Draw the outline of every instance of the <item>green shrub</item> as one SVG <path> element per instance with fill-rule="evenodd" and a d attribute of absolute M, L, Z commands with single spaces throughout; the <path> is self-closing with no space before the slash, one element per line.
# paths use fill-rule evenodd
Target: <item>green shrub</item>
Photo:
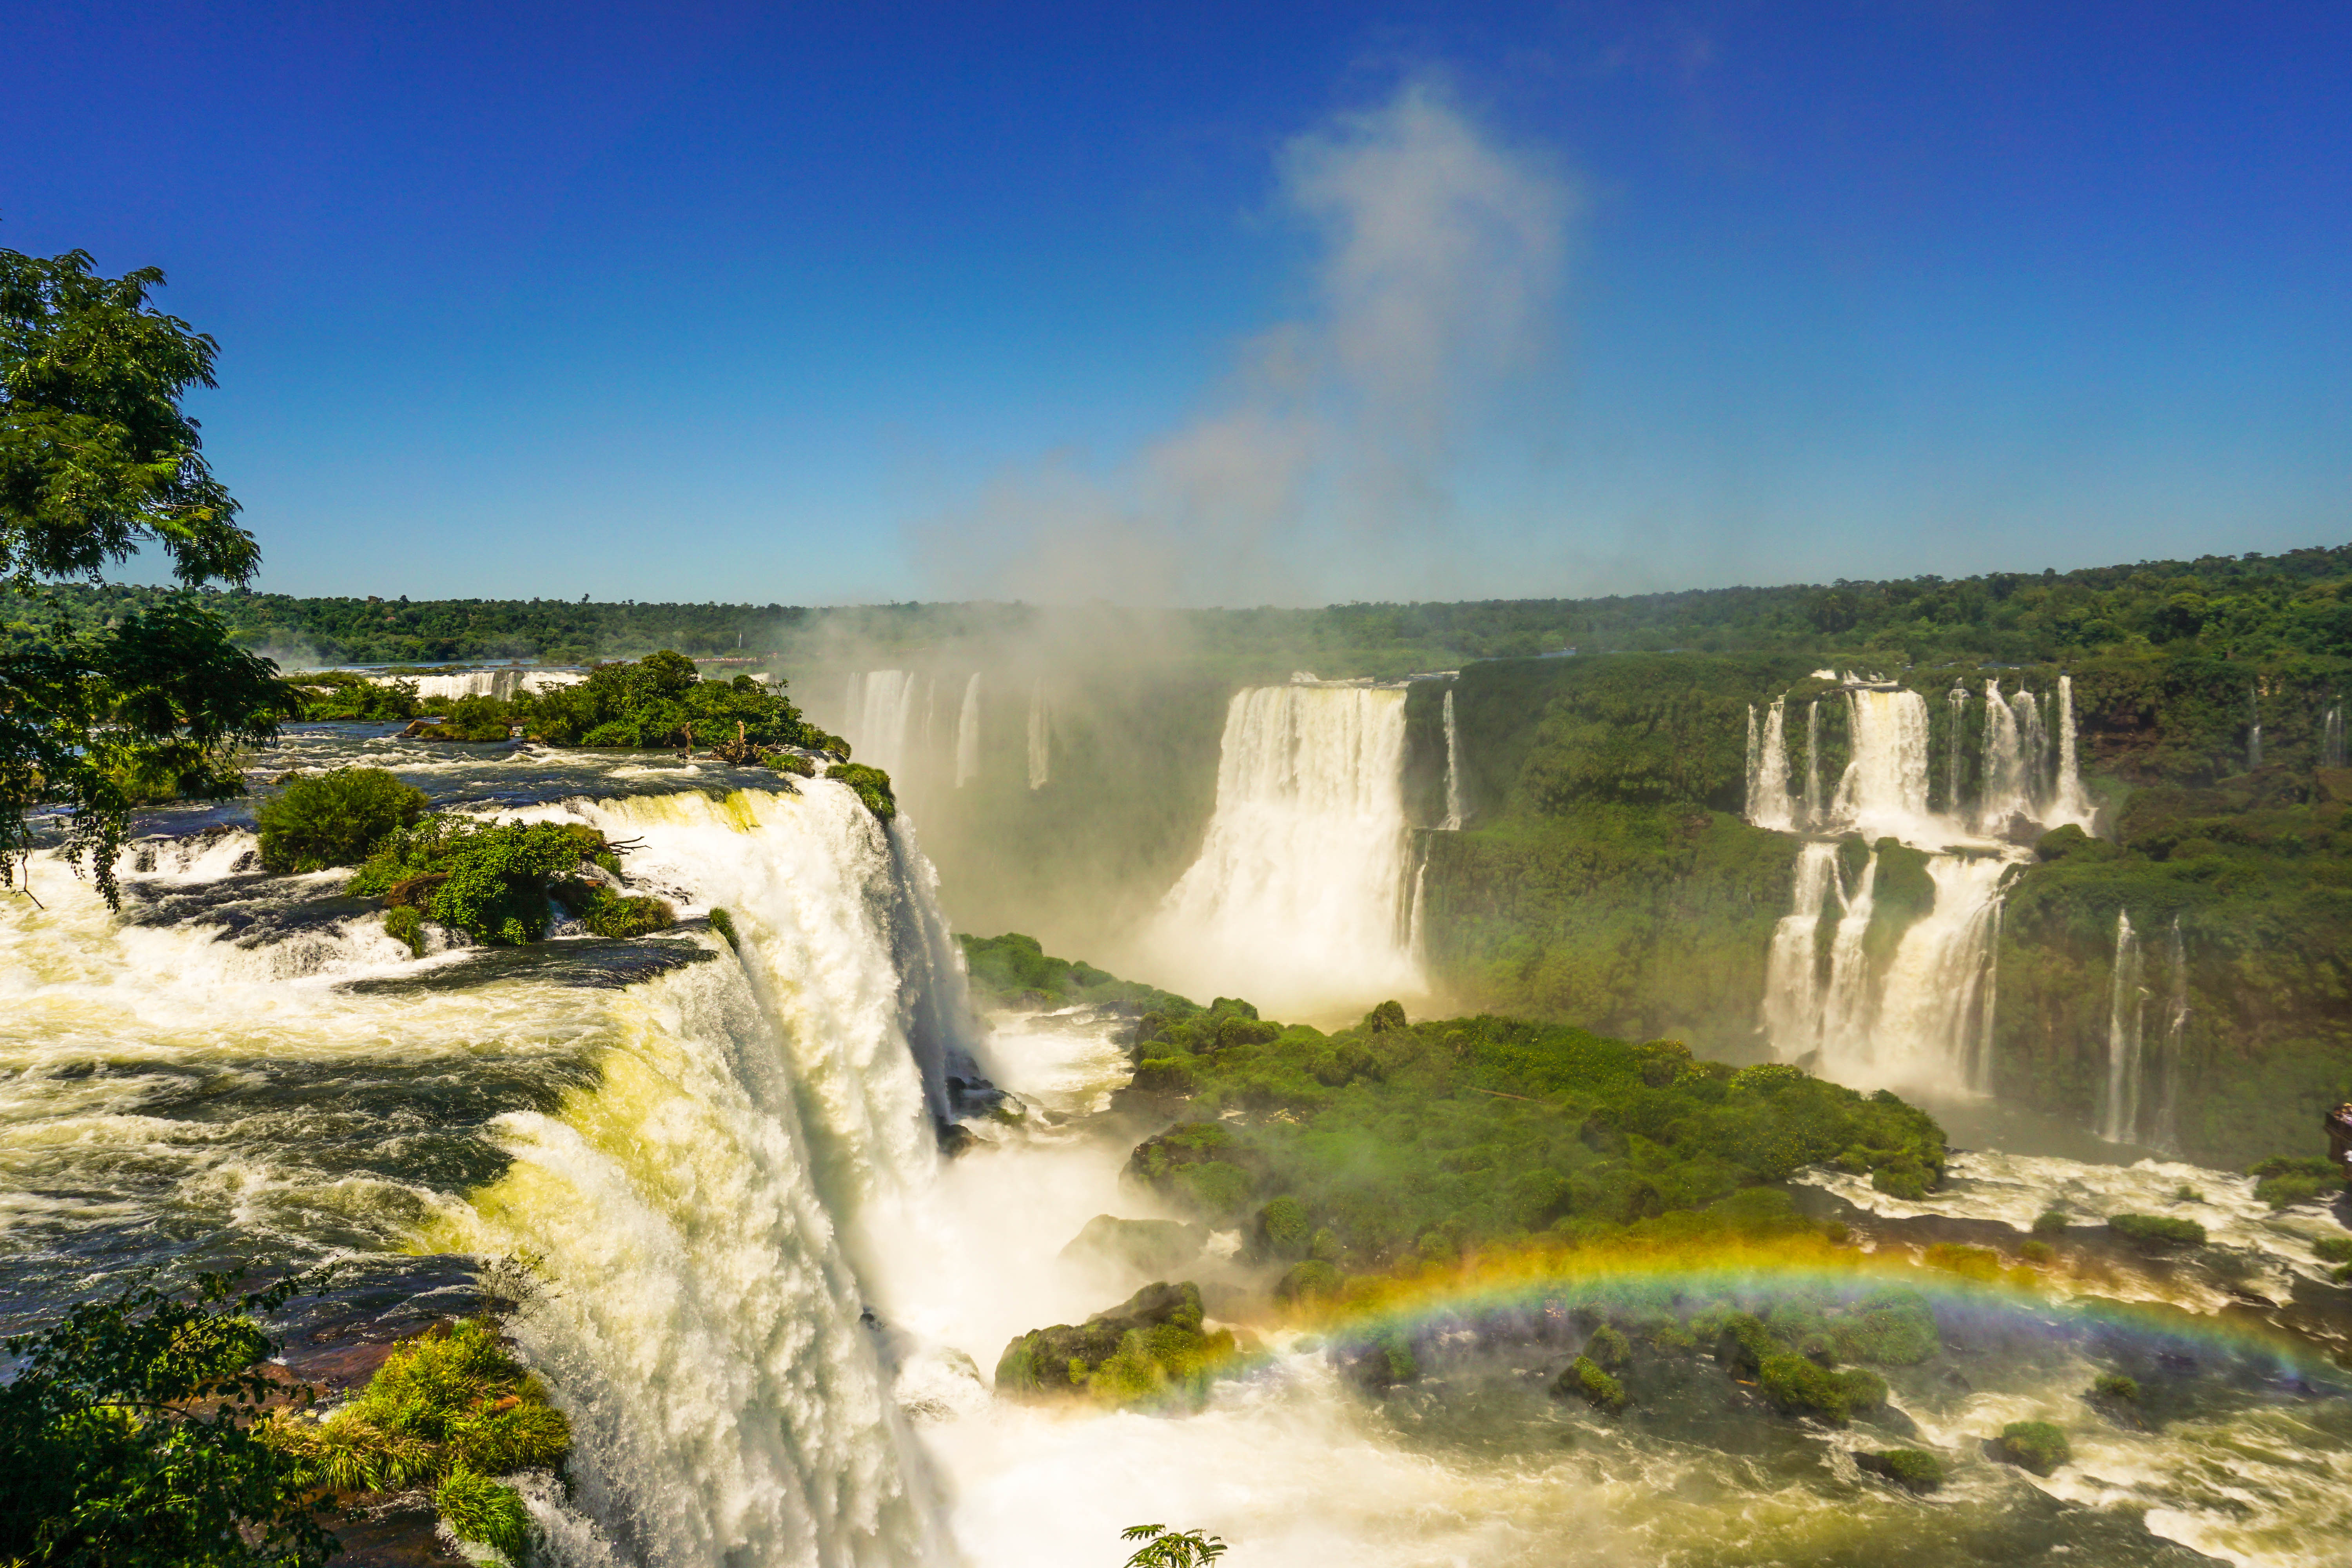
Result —
<path fill-rule="evenodd" d="M 1299 1259 L 1307 1253 L 1313 1236 L 1307 1212 L 1295 1197 L 1281 1196 L 1260 1207 L 1255 1219 L 1255 1237 L 1259 1253 L 1269 1259 Z"/>
<path fill-rule="evenodd" d="M 415 956 L 424 957 L 423 919 L 419 910 L 404 905 L 389 908 L 384 914 L 384 929 L 387 935 L 406 944 Z"/>
<path fill-rule="evenodd" d="M 2009 1423 L 1995 1442 L 1993 1450 L 1999 1458 L 2045 1477 L 2071 1460 L 2071 1446 L 2063 1432 L 2052 1424 L 2037 1421 Z"/>
<path fill-rule="evenodd" d="M 1336 1299 L 1344 1282 L 1340 1270 L 1328 1262 L 1311 1258 L 1294 1265 L 1283 1275 L 1275 1290 L 1276 1298 L 1286 1302 Z"/>
<path fill-rule="evenodd" d="M 1631 1346 L 1625 1335 L 1614 1327 L 1603 1323 L 1590 1338 L 1584 1351 L 1584 1358 L 1602 1368 L 1612 1372 L 1623 1366 L 1631 1355 Z"/>
<path fill-rule="evenodd" d="M 859 764 L 844 763 L 832 765 L 825 776 L 851 787 L 860 800 L 877 819 L 887 821 L 894 817 L 897 810 L 891 783 L 887 773 L 881 770 Z"/>
<path fill-rule="evenodd" d="M 1849 1418 L 1851 1395 L 1849 1384 L 1842 1375 L 1830 1372 L 1805 1356 L 1788 1352 L 1777 1352 L 1762 1356 L 1758 1375 L 1759 1389 L 1784 1414 L 1814 1415 L 1841 1426 Z"/>
<path fill-rule="evenodd" d="M 2335 1263 L 2352 1262 L 2352 1237 L 2333 1237 L 2321 1238 L 2312 1243 L 2315 1256 L 2325 1261 Z"/>
<path fill-rule="evenodd" d="M 2326 1158 L 2273 1157 L 2250 1167 L 2248 1173 L 2258 1178 L 2254 1196 L 2277 1210 L 2315 1198 L 2331 1197 L 2345 1187 L 2344 1171 Z"/>
<path fill-rule="evenodd" d="M 769 753 L 768 763 L 774 771 L 804 778 L 815 777 L 815 766 L 810 759 L 795 752 L 780 751 Z"/>
<path fill-rule="evenodd" d="M 523 1500 L 516 1490 L 467 1468 L 453 1470 L 435 1491 L 435 1505 L 440 1517 L 458 1538 L 493 1547 L 511 1563 L 520 1563 L 528 1549 L 531 1521 Z"/>
<path fill-rule="evenodd" d="M 2070 1226 L 2070 1217 L 2062 1210 L 2051 1208 L 2037 1216 L 2031 1228 L 2035 1237 L 2047 1239 L 2062 1237 Z"/>
<path fill-rule="evenodd" d="M 1924 1261 L 1927 1267 L 1981 1282 L 1990 1282 L 1998 1279 L 2001 1266 L 2000 1255 L 1992 1248 L 1956 1243 L 1935 1243 L 1925 1249 Z"/>
<path fill-rule="evenodd" d="M 1588 1356 L 1578 1356 L 1555 1383 L 1554 1393 L 1580 1397 L 1594 1407 L 1611 1415 L 1621 1413 L 1628 1405 L 1628 1397 L 1619 1381 Z"/>
<path fill-rule="evenodd" d="M 2116 1373 L 2105 1373 L 2096 1378 L 2090 1394 L 2091 1398 L 2137 1403 L 2139 1397 L 2139 1387 L 2136 1380 L 2126 1375 Z"/>
<path fill-rule="evenodd" d="M 495 945 L 517 944 L 543 939 L 550 921 L 550 900 L 558 878 L 577 869 L 583 860 L 610 853 L 602 835 L 585 826 L 551 823 L 488 824 L 451 814 L 437 814 L 389 835 L 347 885 L 346 891 L 416 908 L 424 917 Z M 648 918 L 654 911 L 623 909 L 618 923 Z"/>
<path fill-rule="evenodd" d="M 667 900 L 648 896 L 621 896 L 605 884 L 598 883 L 587 890 L 583 902 L 575 892 L 568 900 L 589 931 L 608 938 L 633 938 L 666 929 L 677 923 L 676 910 Z M 564 899 L 570 890 L 558 887 L 557 897 Z"/>
<path fill-rule="evenodd" d="M 726 908 L 714 906 L 709 910 L 708 919 L 712 930 L 724 940 L 731 950 L 740 951 L 740 939 L 730 914 Z"/>
<path fill-rule="evenodd" d="M 1876 1474 L 1916 1493 L 1927 1493 L 1938 1489 L 1946 1478 L 1943 1463 L 1934 1455 L 1918 1449 L 1895 1449 L 1878 1452 L 1859 1452 L 1854 1456 L 1857 1466 L 1866 1472 Z"/>
<path fill-rule="evenodd" d="M 413 826 L 425 811 L 428 797 L 381 769 L 346 766 L 322 773 L 295 775 L 279 794 L 260 805 L 256 815 L 263 867 L 276 874 L 299 873 L 361 862 L 378 844 L 397 830 Z"/>
<path fill-rule="evenodd" d="M 2025 1241 L 2020 1247 L 2020 1256 L 2028 1263 L 2037 1267 L 2048 1267 L 2055 1261 L 2056 1254 L 2055 1249 L 2046 1242 L 2037 1239 Z"/>
<path fill-rule="evenodd" d="M 1915 1163 L 1900 1163 L 1883 1166 L 1873 1173 L 1872 1186 L 1877 1191 L 1903 1201 L 1917 1201 L 1924 1198 L 1928 1191 L 1929 1178 L 1926 1171 Z"/>
<path fill-rule="evenodd" d="M 2121 1214 L 2109 1216 L 2108 1228 L 2137 1246 L 2150 1248 L 2167 1248 L 2204 1245 L 2208 1234 L 2199 1222 L 2176 1217 Z"/>

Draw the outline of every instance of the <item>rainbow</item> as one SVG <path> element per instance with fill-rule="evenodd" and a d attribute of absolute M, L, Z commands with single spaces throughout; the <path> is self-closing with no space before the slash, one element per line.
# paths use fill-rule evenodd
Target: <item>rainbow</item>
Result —
<path fill-rule="evenodd" d="M 2274 1377 L 2296 1381 L 2338 1370 L 2343 1363 L 2325 1347 L 2250 1313 L 2209 1313 L 2174 1304 L 2053 1296 L 2053 1276 L 2026 1266 L 2005 1266 L 1984 1248 L 1864 1249 L 1811 1234 L 1764 1238 L 1717 1236 L 1685 1240 L 1618 1239 L 1579 1247 L 1544 1246 L 1480 1254 L 1456 1266 L 1430 1268 L 1406 1277 L 1352 1277 L 1338 1299 L 1296 1306 L 1286 1323 L 1339 1339 L 1419 1338 L 1451 1327 L 1517 1321 L 1534 1328 L 1539 1316 L 1562 1328 L 1574 1314 L 1687 1318 L 1710 1309 L 1763 1312 L 1781 1302 L 1850 1303 L 1889 1289 L 1924 1297 L 1942 1322 L 2062 1338 L 2124 1336 L 2159 1348 L 2192 1349 L 2263 1363 Z"/>

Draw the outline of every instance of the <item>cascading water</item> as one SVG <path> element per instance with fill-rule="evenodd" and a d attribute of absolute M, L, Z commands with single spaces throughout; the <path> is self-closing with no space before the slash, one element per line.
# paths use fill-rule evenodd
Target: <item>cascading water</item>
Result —
<path fill-rule="evenodd" d="M 2261 716 L 2259 689 L 2249 689 L 2249 724 L 2247 744 L 2247 766 L 2249 773 L 2263 766 L 2263 727 Z"/>
<path fill-rule="evenodd" d="M 2179 1150 L 2179 1091 L 2186 1067 L 2187 1032 L 2191 1015 L 2189 991 L 2187 958 L 2179 915 L 2174 916 L 2169 933 L 2169 985 L 2165 1012 L 2165 1034 L 2158 1066 L 2158 1111 L 2150 1142 L 2159 1152 L 2173 1153 Z"/>
<path fill-rule="evenodd" d="M 1947 699 L 1949 740 L 1947 748 L 1947 781 L 1944 806 L 1945 813 L 1956 818 L 1962 814 L 1962 783 L 1963 737 L 1965 730 L 1969 695 L 1964 686 L 1955 683 Z"/>
<path fill-rule="evenodd" d="M 2047 731 L 2037 696 L 2029 690 L 2020 690 L 2011 700 L 2018 724 L 2020 761 L 2025 814 L 2038 822 L 2045 819 L 2049 749 Z"/>
<path fill-rule="evenodd" d="M 2137 1135 L 2141 1100 L 2146 993 L 2143 986 L 2142 958 L 2127 912 L 2118 911 L 2110 1000 L 2106 1069 L 2097 1131 L 2110 1142 L 2132 1142 Z"/>
<path fill-rule="evenodd" d="M 1850 888 L 1842 877 L 1836 886 L 1842 910 L 1830 946 L 1828 980 L 1823 990 L 1819 1037 L 1824 1060 L 1850 1061 L 1868 1058 L 1874 1005 L 1864 941 L 1874 912 L 1874 891 L 1880 857 L 1874 850 Z"/>
<path fill-rule="evenodd" d="M 2001 693 L 1998 679 L 1985 682 L 1986 715 L 1979 827 L 1982 832 L 1995 836 L 2006 833 L 2014 817 L 2031 815 L 2027 773 L 2016 711 Z"/>
<path fill-rule="evenodd" d="M 1459 743 L 1453 687 L 1449 684 L 1443 700 L 1442 710 L 1446 754 L 1444 783 L 1445 813 L 1442 826 L 1444 831 L 1459 831 L 1464 825 L 1464 809 L 1459 771 Z"/>
<path fill-rule="evenodd" d="M 1028 787 L 1034 791 L 1045 787 L 1050 781 L 1052 732 L 1050 710 L 1043 679 L 1033 683 L 1028 711 L 1026 735 Z"/>
<path fill-rule="evenodd" d="M 1836 874 L 1837 846 L 1827 841 L 1801 845 L 1796 864 L 1791 912 L 1777 922 L 1769 954 L 1762 1021 L 1767 1038 L 1780 1060 L 1796 1060 L 1820 1047 L 1822 1011 L 1818 927 Z"/>
<path fill-rule="evenodd" d="M 882 668 L 852 677 L 849 727 L 844 738 L 849 741 L 857 761 L 898 777 L 907 769 L 908 736 L 918 682 L 912 671 Z"/>
<path fill-rule="evenodd" d="M 366 678 L 379 686 L 403 682 L 415 684 L 419 701 L 444 702 L 478 695 L 508 701 L 522 691 L 541 692 L 584 681 L 586 676 L 580 671 L 524 669 L 510 668 L 412 677 L 376 675 Z"/>
<path fill-rule="evenodd" d="M 1754 710 L 1750 708 L 1750 761 L 1747 788 L 1748 820 L 1754 826 L 1785 831 L 1794 826 L 1785 737 L 1785 699 L 1776 698 L 1769 707 L 1759 736 Z"/>
<path fill-rule="evenodd" d="M 1222 739 L 1215 805 L 1199 856 L 1167 895 L 1151 933 L 1150 951 L 1174 989 L 1248 996 L 1276 1016 L 1365 1005 L 1425 987 L 1408 940 L 1410 849 L 1402 784 L 1405 694 L 1403 689 L 1296 684 L 1238 691 L 1229 705 Z"/>
<path fill-rule="evenodd" d="M 2093 826 L 2095 814 L 2080 778 L 2077 731 L 2071 677 L 2063 673 L 2058 679 L 2058 771 L 2051 805 L 2043 819 L 2046 826 L 2056 826 L 2071 823 L 2088 831 Z"/>
<path fill-rule="evenodd" d="M 960 789 L 978 775 L 980 761 L 980 731 L 981 673 L 975 670 L 967 681 L 958 720 L 955 755 L 955 785 Z"/>
<path fill-rule="evenodd" d="M 1964 1088 L 1980 1093 L 1990 1089 L 1990 1026 L 2000 887 L 2010 865 L 1991 856 L 1936 855 L 1926 868 L 1935 888 L 1934 905 L 1906 930 L 1887 966 L 1866 1058 L 1838 1063 L 1862 1081 Z"/>
<path fill-rule="evenodd" d="M 2324 718 L 2321 752 L 2323 767 L 2341 768 L 2346 765 L 2345 723 L 2340 696 L 2332 700 Z"/>
<path fill-rule="evenodd" d="M 1928 722 L 1925 700 L 1909 690 L 1855 689 L 1848 692 L 1852 756 L 1840 782 L 1832 808 L 1831 826 L 1862 832 L 1868 838 L 1891 836 L 1907 840 L 1934 833 L 1927 807 Z"/>
<path fill-rule="evenodd" d="M 1819 827 L 1824 823 L 1824 804 L 1822 795 L 1822 773 L 1821 764 L 1821 703 L 1816 699 L 1807 703 L 1807 762 L 1803 810 L 1805 825 L 1809 827 Z"/>

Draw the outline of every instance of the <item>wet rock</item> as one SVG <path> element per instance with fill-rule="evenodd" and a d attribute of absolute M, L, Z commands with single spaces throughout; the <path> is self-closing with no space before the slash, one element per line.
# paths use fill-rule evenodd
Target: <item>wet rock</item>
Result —
<path fill-rule="evenodd" d="M 1181 1272 L 1199 1260 L 1209 1236 L 1203 1226 L 1163 1220 L 1132 1220 L 1098 1214 L 1059 1253 L 1064 1261 L 1096 1264 L 1161 1278 Z"/>

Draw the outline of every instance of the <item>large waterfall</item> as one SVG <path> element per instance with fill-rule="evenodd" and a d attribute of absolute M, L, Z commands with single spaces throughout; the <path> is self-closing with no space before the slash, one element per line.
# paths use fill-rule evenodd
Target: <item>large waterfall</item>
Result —
<path fill-rule="evenodd" d="M 1756 710 L 1751 707 L 1748 712 L 1748 749 L 1747 816 L 1755 826 L 1785 830 L 1794 826 L 1785 728 L 1785 699 L 1776 699 L 1769 705 L 1759 731 Z"/>
<path fill-rule="evenodd" d="M 1402 784 L 1405 692 L 1400 689 L 1296 684 L 1241 690 L 1231 700 L 1223 732 L 1214 811 L 1198 857 L 1165 899 L 1150 937 L 1155 958 L 1174 989 L 1244 995 L 1276 1016 L 1363 1007 L 1394 994 L 1421 992 L 1424 984 L 1409 940 L 1411 859 Z"/>
<path fill-rule="evenodd" d="M 974 671 L 967 681 L 958 720 L 955 755 L 955 785 L 960 789 L 978 775 L 980 762 L 980 729 L 981 672 Z"/>
<path fill-rule="evenodd" d="M 1443 699 L 1442 716 L 1445 745 L 1444 814 L 1441 828 L 1445 831 L 1458 831 L 1464 826 L 1465 816 L 1460 777 L 1459 742 L 1453 686 L 1449 684 Z M 1419 900 L 1416 895 L 1415 907 L 1417 911 Z"/>
<path fill-rule="evenodd" d="M 1830 826 L 1862 832 L 1868 838 L 1890 836 L 1908 839 L 1920 836 L 1927 819 L 1928 721 L 1925 700 L 1916 692 L 1900 689 L 1855 689 L 1848 692 L 1853 753 L 1832 804 Z"/>
<path fill-rule="evenodd" d="M 508 701 L 522 691 L 541 692 L 581 682 L 587 677 L 580 671 L 502 668 L 412 677 L 377 675 L 367 678 L 377 684 L 414 683 L 420 701 L 443 702 L 478 695 Z"/>

